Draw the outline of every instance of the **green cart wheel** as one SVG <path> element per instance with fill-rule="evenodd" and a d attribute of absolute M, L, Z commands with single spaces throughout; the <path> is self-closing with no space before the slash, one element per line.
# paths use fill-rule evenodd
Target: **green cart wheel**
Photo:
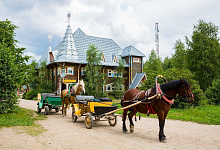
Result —
<path fill-rule="evenodd" d="M 37 108 L 37 112 L 40 113 L 41 113 L 41 107 L 40 109 L 38 104 Z"/>
<path fill-rule="evenodd" d="M 87 129 L 91 129 L 93 125 L 93 118 L 91 114 L 89 112 L 87 115 L 86 113 L 85 121 L 85 125 Z"/>
<path fill-rule="evenodd" d="M 49 115 L 49 107 L 47 106 L 45 106 L 45 115 Z"/>

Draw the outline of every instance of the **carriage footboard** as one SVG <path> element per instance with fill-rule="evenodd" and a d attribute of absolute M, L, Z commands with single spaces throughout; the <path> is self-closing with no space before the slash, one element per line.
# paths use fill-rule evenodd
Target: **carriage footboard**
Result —
<path fill-rule="evenodd" d="M 97 115 L 105 114 L 106 113 L 117 109 L 117 106 L 95 106 L 94 108 L 96 116 Z"/>

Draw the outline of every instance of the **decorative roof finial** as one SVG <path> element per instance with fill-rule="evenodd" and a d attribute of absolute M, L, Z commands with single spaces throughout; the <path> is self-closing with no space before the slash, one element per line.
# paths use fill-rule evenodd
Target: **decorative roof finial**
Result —
<path fill-rule="evenodd" d="M 67 14 L 68 21 L 68 25 L 70 25 L 70 21 L 71 13 L 69 10 Z"/>
<path fill-rule="evenodd" d="M 54 37 L 52 35 L 48 35 L 49 44 L 50 46 L 51 39 Z"/>

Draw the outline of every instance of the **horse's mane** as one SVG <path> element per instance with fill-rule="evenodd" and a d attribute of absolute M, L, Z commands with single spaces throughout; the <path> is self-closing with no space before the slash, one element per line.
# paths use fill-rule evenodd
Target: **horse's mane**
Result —
<path fill-rule="evenodd" d="M 181 80 L 175 80 L 171 81 L 167 83 L 161 84 L 160 86 L 163 92 L 169 91 L 180 87 L 182 85 Z"/>
<path fill-rule="evenodd" d="M 76 93 L 77 91 L 78 85 L 79 87 L 79 82 L 72 87 L 73 88 L 73 92 Z"/>

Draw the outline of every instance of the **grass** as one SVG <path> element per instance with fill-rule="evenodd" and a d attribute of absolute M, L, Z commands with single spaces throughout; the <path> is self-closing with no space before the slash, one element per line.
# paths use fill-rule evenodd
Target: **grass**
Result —
<path fill-rule="evenodd" d="M 18 132 L 19 133 L 26 133 L 31 135 L 32 136 L 37 136 L 42 133 L 46 131 L 41 125 L 36 123 L 37 120 L 43 120 L 47 118 L 45 115 L 39 114 L 32 110 L 21 108 L 20 108 L 17 110 L 10 111 L 6 114 L 0 114 L 0 128 L 5 127 L 19 126 L 23 126 L 23 127 L 19 129 L 23 130 Z"/>
<path fill-rule="evenodd" d="M 167 118 L 170 119 L 175 120 L 188 121 L 195 122 L 200 124 L 219 125 L 220 125 L 220 106 L 212 105 L 209 105 L 205 106 L 199 106 L 190 108 L 182 109 L 173 109 L 172 107 L 168 114 Z M 114 100 L 112 104 L 119 107 L 117 108 L 121 108 L 120 101 L 121 100 Z M 148 116 L 145 114 L 141 114 L 142 117 L 157 118 L 157 115 L 152 115 Z M 123 111 L 119 111 L 115 113 L 122 114 Z M 139 115 L 138 112 L 137 115 Z"/>

